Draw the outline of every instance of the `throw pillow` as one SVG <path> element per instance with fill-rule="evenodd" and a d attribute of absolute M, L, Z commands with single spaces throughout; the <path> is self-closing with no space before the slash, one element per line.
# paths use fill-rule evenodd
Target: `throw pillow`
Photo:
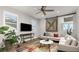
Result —
<path fill-rule="evenodd" d="M 66 35 L 65 38 L 66 40 L 70 40 L 70 35 Z"/>
<path fill-rule="evenodd" d="M 71 46 L 77 46 L 78 44 L 77 40 L 72 40 Z"/>
<path fill-rule="evenodd" d="M 53 35 L 49 32 L 46 32 L 45 35 L 46 36 L 50 36 Z"/>
<path fill-rule="evenodd" d="M 75 40 L 76 40 L 74 37 L 70 36 L 70 39 Z"/>
<path fill-rule="evenodd" d="M 65 35 L 65 39 L 66 39 L 70 36 L 67 35 Z"/>
<path fill-rule="evenodd" d="M 72 41 L 73 40 L 66 40 L 65 44 L 67 45 L 71 45 Z"/>
<path fill-rule="evenodd" d="M 77 46 L 79 47 L 79 40 Z"/>
<path fill-rule="evenodd" d="M 73 36 L 67 34 L 65 37 L 65 39 L 69 39 L 76 40 Z"/>
<path fill-rule="evenodd" d="M 58 33 L 57 35 L 55 32 L 54 37 L 58 37 Z"/>
<path fill-rule="evenodd" d="M 50 31 L 49 36 L 51 36 L 52 38 L 53 35 L 52 31 L 51 33 Z"/>

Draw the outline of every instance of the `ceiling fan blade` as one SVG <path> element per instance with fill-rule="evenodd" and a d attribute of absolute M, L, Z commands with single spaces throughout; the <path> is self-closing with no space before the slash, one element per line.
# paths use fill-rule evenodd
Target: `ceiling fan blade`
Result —
<path fill-rule="evenodd" d="M 42 11 L 44 15 L 46 15 L 45 11 Z"/>
<path fill-rule="evenodd" d="M 43 9 L 46 9 L 46 6 L 43 6 Z"/>
<path fill-rule="evenodd" d="M 51 11 L 55 11 L 53 10 L 43 10 L 45 11 L 49 11 L 47 12 Z"/>
<path fill-rule="evenodd" d="M 45 10 L 46 8 L 46 6 L 42 6 L 41 9 L 41 10 Z"/>
<path fill-rule="evenodd" d="M 41 13 L 41 11 L 40 11 L 35 14 L 37 14 Z"/>

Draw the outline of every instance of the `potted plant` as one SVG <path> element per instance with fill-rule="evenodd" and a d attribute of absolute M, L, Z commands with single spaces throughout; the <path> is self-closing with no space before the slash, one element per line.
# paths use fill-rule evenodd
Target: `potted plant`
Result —
<path fill-rule="evenodd" d="M 5 34 L 6 38 L 6 42 L 7 40 L 11 45 L 17 42 L 17 38 L 16 34 L 14 30 L 10 31 L 9 32 Z"/>
<path fill-rule="evenodd" d="M 0 27 L 0 34 L 5 34 L 5 30 L 6 31 L 10 28 L 7 26 L 4 26 Z"/>
<path fill-rule="evenodd" d="M 9 50 L 13 45 L 14 44 L 17 42 L 17 38 L 16 34 L 14 30 L 10 30 L 12 31 L 7 31 L 9 32 L 5 34 L 6 38 L 5 43 L 6 49 Z"/>
<path fill-rule="evenodd" d="M 67 30 L 67 34 L 71 35 L 72 33 L 71 28 Z"/>
<path fill-rule="evenodd" d="M 0 27 L 0 40 L 4 40 L 5 35 L 4 37 L 5 34 L 5 31 L 8 31 L 9 27 L 7 26 L 4 26 Z M 3 45 L 1 45 L 0 49 L 1 53 L 3 51 L 5 51 L 5 46 Z"/>

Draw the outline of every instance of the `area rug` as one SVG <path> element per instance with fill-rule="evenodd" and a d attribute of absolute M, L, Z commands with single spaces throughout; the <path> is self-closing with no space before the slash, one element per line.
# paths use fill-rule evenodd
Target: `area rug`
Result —
<path fill-rule="evenodd" d="M 28 45 L 30 46 L 26 47 L 27 48 L 22 51 L 23 52 L 49 52 L 49 49 L 47 46 L 44 46 L 40 48 L 39 45 Z M 52 45 L 50 48 L 51 51 L 50 52 L 57 52 L 57 47 L 59 46 Z"/>
<path fill-rule="evenodd" d="M 49 50 L 48 45 L 46 45 L 40 48 L 40 44 L 38 40 L 34 41 L 28 42 L 21 44 L 19 48 L 13 48 L 8 52 L 49 52 Z M 55 43 L 53 44 L 52 44 L 50 48 L 51 52 L 57 52 L 58 44 L 59 43 Z"/>

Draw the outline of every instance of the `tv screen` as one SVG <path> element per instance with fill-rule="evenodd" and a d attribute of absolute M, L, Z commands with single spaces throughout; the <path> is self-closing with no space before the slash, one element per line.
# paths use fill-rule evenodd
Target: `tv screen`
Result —
<path fill-rule="evenodd" d="M 32 25 L 30 24 L 21 23 L 21 31 L 32 31 Z"/>

